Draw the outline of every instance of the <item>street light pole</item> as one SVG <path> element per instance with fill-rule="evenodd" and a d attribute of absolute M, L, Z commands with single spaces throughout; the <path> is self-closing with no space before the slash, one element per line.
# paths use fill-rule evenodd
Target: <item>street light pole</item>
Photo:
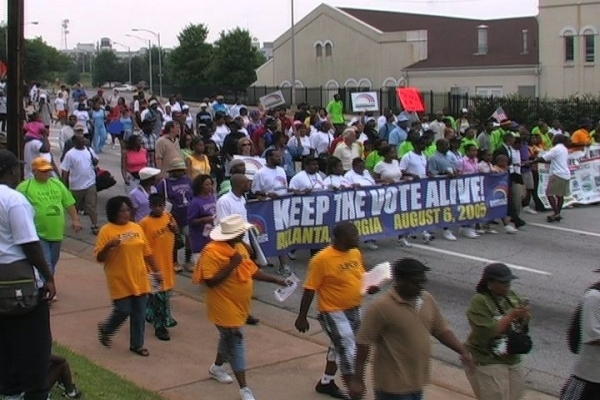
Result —
<path fill-rule="evenodd" d="M 160 34 L 159 32 L 155 32 L 147 29 L 139 28 L 132 28 L 132 31 L 137 32 L 146 32 L 152 34 L 157 40 L 159 54 L 158 52 L 158 62 L 159 74 L 158 72 L 159 80 L 159 95 L 162 99 L 163 94 L 163 90 L 162 79 L 163 75 L 162 70 L 162 51 L 160 39 Z"/>
<path fill-rule="evenodd" d="M 121 47 L 127 48 L 128 52 L 128 70 L 129 80 L 129 84 L 132 84 L 131 65 L 131 53 L 130 46 L 125 45 L 121 43 L 115 41 L 111 42 L 116 45 L 123 46 Z"/>
<path fill-rule="evenodd" d="M 148 46 L 149 66 L 149 79 L 150 91 L 152 94 L 153 90 L 153 86 L 152 69 L 151 48 L 151 41 L 148 39 L 138 36 L 130 34 L 126 34 L 125 36 L 131 37 L 135 38 L 144 42 L 148 41 Z"/>
<path fill-rule="evenodd" d="M 292 66 L 291 71 L 292 76 L 291 78 L 292 82 L 291 97 L 291 104 L 292 106 L 296 104 L 296 80 L 295 45 L 295 35 L 294 12 L 294 0 L 291 0 L 291 62 Z"/>

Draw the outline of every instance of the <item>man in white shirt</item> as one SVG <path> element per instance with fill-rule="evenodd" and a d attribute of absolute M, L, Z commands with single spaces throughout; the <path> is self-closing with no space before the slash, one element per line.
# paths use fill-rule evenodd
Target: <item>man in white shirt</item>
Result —
<path fill-rule="evenodd" d="M 546 217 L 548 222 L 560 221 L 562 217 L 560 214 L 564 201 L 564 196 L 569 195 L 569 189 L 571 173 L 569 167 L 568 158 L 568 150 L 565 145 L 567 142 L 567 137 L 563 135 L 556 135 L 553 139 L 554 147 L 534 161 L 541 162 L 550 162 L 550 166 L 549 173 L 550 175 L 546 191 L 546 195 L 553 211 L 554 215 Z"/>
<path fill-rule="evenodd" d="M 374 179 L 369 172 L 365 167 L 364 159 L 359 158 L 355 158 L 352 162 L 352 169 L 343 176 L 355 187 L 359 187 L 372 186 L 376 184 Z"/>
<path fill-rule="evenodd" d="M 90 218 L 92 224 L 91 229 L 93 234 L 97 234 L 98 230 L 97 222 L 97 206 L 96 176 L 95 169 L 99 159 L 91 148 L 85 146 L 85 139 L 83 135 L 75 134 L 72 139 L 74 147 L 67 152 L 61 165 L 63 182 L 71 191 L 76 201 L 77 210 L 84 210 Z"/>
<path fill-rule="evenodd" d="M 330 133 L 331 125 L 329 122 L 325 121 L 326 122 L 322 122 L 318 129 L 310 134 L 310 140 L 311 148 L 315 149 L 315 154 L 318 155 L 328 152 L 330 144 L 333 142 L 334 138 L 332 134 Z"/>
<path fill-rule="evenodd" d="M 445 133 L 446 125 L 443 121 L 444 114 L 440 111 L 439 110 L 436 114 L 436 119 L 432 122 L 429 125 L 429 129 L 435 132 L 435 140 L 440 139 L 445 137 Z"/>
<path fill-rule="evenodd" d="M 304 194 L 318 191 L 322 191 L 326 189 L 326 186 L 319 172 L 319 164 L 317 159 L 313 157 L 308 157 L 304 159 L 304 169 L 296 174 L 290 181 L 289 186 L 290 191 L 296 194 Z"/>
<path fill-rule="evenodd" d="M 211 137 L 211 139 L 216 143 L 219 148 L 222 148 L 225 138 L 225 137 L 231 133 L 231 131 L 225 122 L 225 113 L 217 112 L 214 119 L 215 127 L 215 131 Z"/>
<path fill-rule="evenodd" d="M 400 161 L 400 168 L 403 174 L 411 177 L 414 179 L 421 179 L 427 177 L 427 160 L 423 151 L 426 145 L 426 137 L 421 137 L 414 143 L 414 150 L 411 151 L 404 155 Z"/>
<path fill-rule="evenodd" d="M 343 141 L 338 143 L 333 153 L 333 155 L 341 160 L 343 169 L 345 171 L 349 171 L 352 167 L 352 160 L 357 157 L 362 158 L 362 148 L 360 144 L 356 142 L 356 131 L 352 128 L 347 128 L 343 133 Z"/>
<path fill-rule="evenodd" d="M 225 217 L 233 214 L 237 214 L 241 216 L 246 223 L 247 221 L 247 215 L 245 194 L 251 189 L 251 181 L 243 174 L 235 174 L 230 177 L 231 190 L 219 198 L 216 203 L 216 215 L 215 224 L 217 224 Z"/>
<path fill-rule="evenodd" d="M 50 152 L 51 148 L 48 138 L 49 132 L 46 130 L 43 135 L 42 140 L 34 139 L 27 141 L 24 146 L 23 153 L 23 158 L 24 164 L 23 168 L 24 172 L 24 179 L 28 179 L 33 177 L 31 166 L 33 160 L 38 157 L 42 157 L 51 162 L 52 162 L 52 156 Z"/>
<path fill-rule="evenodd" d="M 54 106 L 57 117 L 58 120 L 62 123 L 64 123 L 64 120 L 67 116 L 66 105 L 66 101 L 64 97 L 63 92 L 58 92 L 58 95 L 54 102 Z"/>
<path fill-rule="evenodd" d="M 281 166 L 282 160 L 281 151 L 274 149 L 270 149 L 265 152 L 266 165 L 258 170 L 254 177 L 252 184 L 252 192 L 258 196 L 263 198 L 277 198 L 288 193 L 288 188 L 286 175 L 284 170 Z"/>

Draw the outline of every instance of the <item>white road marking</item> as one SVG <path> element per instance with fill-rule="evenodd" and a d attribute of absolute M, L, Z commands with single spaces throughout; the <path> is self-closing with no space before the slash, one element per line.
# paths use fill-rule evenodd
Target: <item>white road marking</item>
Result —
<path fill-rule="evenodd" d="M 411 247 L 421 249 L 427 251 L 434 252 L 467 259 L 484 263 L 489 264 L 499 262 L 503 261 L 489 259 L 470 255 L 462 253 L 438 248 L 427 245 L 422 245 L 413 243 Z M 537 274 L 547 276 L 552 276 L 552 273 L 541 270 L 536 269 L 514 264 L 504 263 L 504 264 L 513 269 Z"/>
<path fill-rule="evenodd" d="M 529 222 L 526 224 L 533 226 L 549 229 L 567 232 L 573 233 L 590 236 L 596 237 L 600 237 L 600 233 L 586 231 L 575 229 L 562 227 L 553 225 L 537 223 Z"/>

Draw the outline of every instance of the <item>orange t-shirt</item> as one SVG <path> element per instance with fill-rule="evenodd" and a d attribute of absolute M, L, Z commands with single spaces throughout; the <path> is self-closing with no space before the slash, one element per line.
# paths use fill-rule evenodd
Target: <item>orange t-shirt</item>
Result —
<path fill-rule="evenodd" d="M 110 240 L 121 238 L 121 245 L 111 250 L 104 264 L 105 273 L 111 298 L 115 300 L 131 296 L 139 296 L 152 292 L 145 261 L 145 256 L 151 255 L 151 250 L 142 228 L 137 223 L 129 222 L 124 225 L 108 223 L 101 228 L 98 235 L 94 252 L 96 256 Z"/>
<path fill-rule="evenodd" d="M 165 291 L 171 290 L 175 285 L 175 274 L 173 266 L 173 249 L 175 242 L 175 236 L 172 231 L 167 227 L 172 218 L 171 213 L 165 212 L 159 217 L 145 216 L 139 223 L 143 229 L 153 254 L 154 258 L 160 269 L 163 280 L 162 290 Z"/>
<path fill-rule="evenodd" d="M 363 278 L 365 271 L 362 254 L 359 249 L 354 249 L 344 252 L 338 250 L 330 245 L 315 255 L 310 262 L 304 288 L 317 291 L 319 311 L 323 312 L 340 311 L 350 309 L 359 306 L 362 301 L 361 291 Z"/>
<path fill-rule="evenodd" d="M 206 302 L 208 317 L 215 325 L 223 327 L 240 327 L 244 325 L 250 312 L 250 305 L 253 292 L 253 276 L 258 271 L 258 267 L 251 259 L 247 247 L 242 243 L 236 243 L 234 247 L 230 246 L 227 242 L 213 241 L 205 246 L 198 260 L 193 277 L 193 282 L 198 283 L 212 278 L 228 265 L 232 256 L 237 252 L 242 256 L 242 261 L 238 267 L 232 271 L 228 277 L 215 287 L 207 287 L 206 296 Z"/>

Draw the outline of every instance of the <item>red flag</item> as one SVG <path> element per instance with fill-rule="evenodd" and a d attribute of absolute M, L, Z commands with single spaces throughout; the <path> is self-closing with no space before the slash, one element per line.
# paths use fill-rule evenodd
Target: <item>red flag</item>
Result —
<path fill-rule="evenodd" d="M 425 108 L 424 104 L 423 97 L 419 89 L 410 87 L 404 88 L 397 88 L 396 91 L 398 97 L 404 109 L 405 110 L 411 112 L 424 112 Z"/>

